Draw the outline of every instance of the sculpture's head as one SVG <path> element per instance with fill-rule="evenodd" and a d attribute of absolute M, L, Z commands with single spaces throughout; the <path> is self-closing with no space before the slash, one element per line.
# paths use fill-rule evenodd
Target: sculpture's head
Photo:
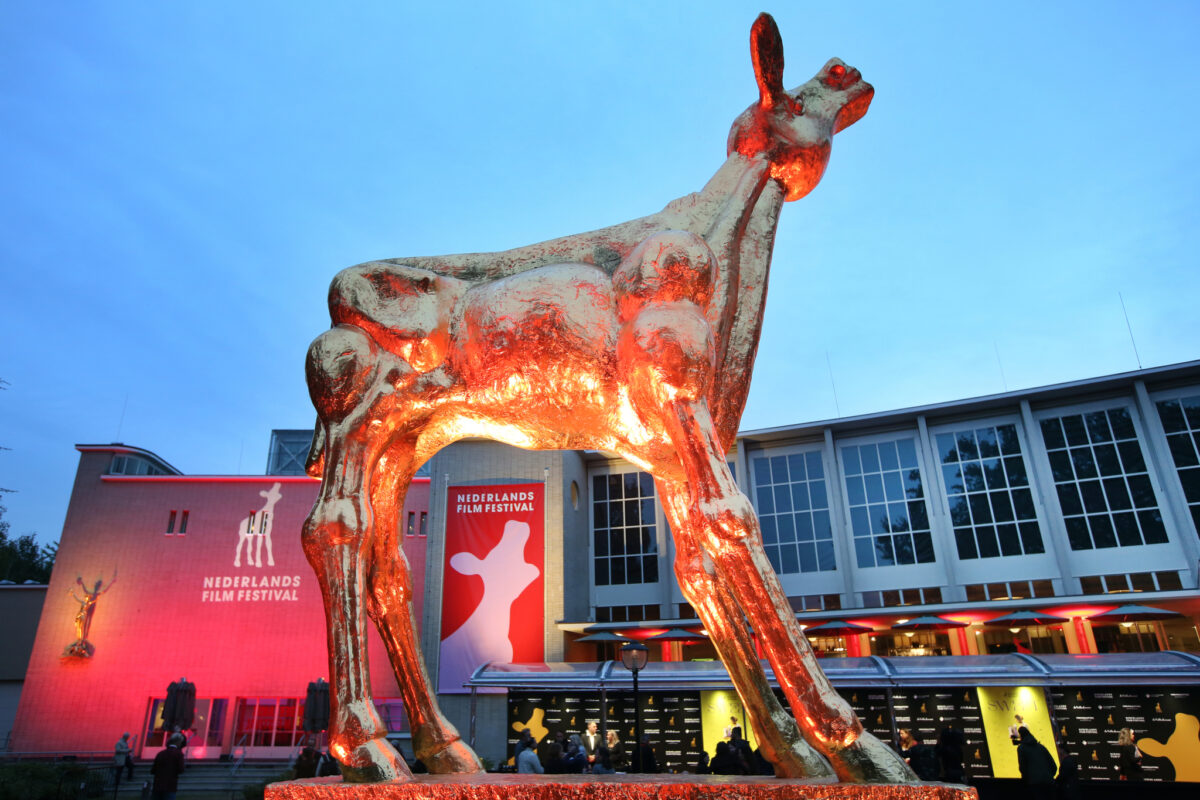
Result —
<path fill-rule="evenodd" d="M 728 141 L 728 150 L 749 157 L 765 156 L 771 162 L 771 175 L 783 185 L 787 200 L 796 200 L 810 192 L 820 181 L 829 157 L 833 135 L 857 121 L 866 113 L 874 93 L 873 87 L 863 80 L 858 70 L 848 66 L 838 59 L 831 59 L 814 78 L 790 92 L 784 90 L 782 81 L 784 62 L 782 39 L 771 15 L 763 13 L 756 19 L 751 32 L 751 50 L 760 96 L 733 124 Z"/>

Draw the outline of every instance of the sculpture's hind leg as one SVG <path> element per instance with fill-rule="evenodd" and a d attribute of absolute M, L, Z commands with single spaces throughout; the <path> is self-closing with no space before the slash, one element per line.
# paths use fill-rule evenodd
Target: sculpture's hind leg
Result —
<path fill-rule="evenodd" d="M 692 534 L 685 493 L 676 489 L 673 480 L 660 479 L 656 485 L 674 537 L 675 547 L 675 571 L 680 587 L 703 623 L 741 698 L 752 728 L 766 757 L 774 765 L 778 778 L 821 778 L 834 776 L 832 768 L 804 739 L 796 723 L 778 701 L 766 678 L 744 623 L 744 617 L 734 598 L 722 587 Z"/>
<path fill-rule="evenodd" d="M 901 783 L 916 781 L 915 775 L 895 752 L 864 730 L 851 708 L 830 684 L 816 660 L 763 549 L 757 518 L 748 499 L 737 488 L 728 467 L 705 402 L 681 400 L 669 402 L 665 421 L 687 479 L 680 487 L 688 496 L 684 505 L 689 511 L 689 526 L 697 535 L 758 636 L 799 725 L 809 742 L 824 754 L 842 781 Z"/>
<path fill-rule="evenodd" d="M 476 773 L 485 771 L 478 757 L 462 740 L 458 732 L 442 714 L 435 699 L 420 647 L 414 616 L 412 575 L 409 565 L 397 539 L 398 516 L 417 466 L 414 461 L 412 439 L 404 439 L 392 444 L 380 459 L 375 471 L 372 499 L 375 521 L 368 576 L 370 599 L 367 610 L 380 633 L 389 654 L 408 714 L 416 757 L 433 773 Z"/>
<path fill-rule="evenodd" d="M 372 513 L 366 489 L 381 443 L 372 438 L 369 424 L 380 383 L 379 351 L 359 329 L 339 326 L 318 337 L 310 349 L 307 370 L 310 392 L 325 434 L 324 474 L 318 497 L 302 529 L 304 551 L 317 576 L 326 612 L 331 687 L 330 750 L 343 766 L 343 777 L 352 782 L 384 781 L 411 777 L 406 764 L 384 738 L 386 733 L 375 709 L 371 693 L 364 624 L 366 546 L 371 542 Z"/>

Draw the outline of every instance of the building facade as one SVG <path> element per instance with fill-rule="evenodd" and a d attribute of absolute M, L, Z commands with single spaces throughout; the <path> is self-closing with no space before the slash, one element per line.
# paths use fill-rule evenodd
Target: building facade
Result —
<path fill-rule="evenodd" d="M 809 637 L 822 657 L 1200 651 L 1197 567 L 1200 555 L 1200 361 L 1178 365 L 918 408 L 742 433 L 728 458 L 730 470 L 759 513 L 765 548 L 802 623 L 810 628 L 837 618 L 866 626 L 863 633 Z M 327 672 L 324 619 L 315 580 L 299 546 L 299 528 L 315 497 L 318 483 L 298 473 L 307 444 L 306 432 L 277 431 L 265 476 L 188 476 L 149 451 L 123 445 L 80 445 L 79 468 L 14 727 L 13 750 L 106 750 L 125 729 L 137 733 L 143 758 L 162 746 L 161 703 L 168 683 L 186 676 L 200 697 L 191 753 L 196 757 L 287 755 L 297 747 L 305 686 Z M 459 538 L 473 504 L 531 497 L 540 532 L 521 555 L 539 579 L 513 593 L 536 592 L 540 612 L 513 612 L 500 622 L 536 641 L 511 651 L 509 661 L 584 662 L 613 657 L 613 650 L 577 639 L 600 629 L 642 639 L 676 626 L 699 632 L 699 623 L 673 578 L 673 544 L 650 477 L 618 458 L 599 452 L 529 452 L 473 439 L 450 446 L 432 458 L 409 493 L 400 521 L 403 550 L 413 569 L 422 642 L 429 672 L 438 677 L 442 650 L 490 589 L 486 575 L 464 571 L 454 557 L 466 551 L 485 562 L 502 533 L 483 546 Z M 471 694 L 457 677 L 439 686 L 444 711 L 493 763 L 504 760 L 511 719 L 504 695 Z M 393 731 L 405 730 L 396 686 L 377 636 L 370 632 L 371 676 L 380 711 Z M 701 640 L 652 648 L 654 660 L 696 660 L 715 656 Z M 1109 623 L 1098 615 L 1130 601 L 1154 607 L 1161 618 Z M 988 625 L 989 620 L 1021 609 L 1062 618 L 1047 625 Z M 891 628 L 921 615 L 937 615 L 949 624 L 912 631 Z M 84 625 L 91 656 L 67 654 Z"/>

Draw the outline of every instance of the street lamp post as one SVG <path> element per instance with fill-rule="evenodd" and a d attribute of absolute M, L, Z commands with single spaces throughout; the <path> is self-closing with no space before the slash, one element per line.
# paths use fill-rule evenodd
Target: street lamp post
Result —
<path fill-rule="evenodd" d="M 645 645 L 639 642 L 631 642 L 620 648 L 621 662 L 632 673 L 635 715 L 634 770 L 638 773 L 642 772 L 642 755 L 641 751 L 642 723 L 639 697 L 638 680 L 638 674 L 647 664 L 649 652 Z"/>

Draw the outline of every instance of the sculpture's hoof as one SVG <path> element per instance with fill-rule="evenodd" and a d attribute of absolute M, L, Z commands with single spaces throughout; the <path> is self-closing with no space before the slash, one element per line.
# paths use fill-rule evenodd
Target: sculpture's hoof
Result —
<path fill-rule="evenodd" d="M 840 780 L 861 783 L 902 784 L 920 781 L 901 756 L 870 733 L 863 731 L 856 741 L 848 747 L 827 753 Z"/>
<path fill-rule="evenodd" d="M 455 739 L 445 747 L 433 753 L 419 756 L 431 774 L 467 774 L 482 773 L 486 771 L 482 763 L 474 751 L 460 739 Z"/>
<path fill-rule="evenodd" d="M 356 748 L 348 759 L 349 764 L 343 762 L 341 769 L 344 781 L 351 783 L 378 783 L 392 781 L 407 781 L 412 779 L 412 774 L 403 759 L 384 738 L 370 740 Z"/>

